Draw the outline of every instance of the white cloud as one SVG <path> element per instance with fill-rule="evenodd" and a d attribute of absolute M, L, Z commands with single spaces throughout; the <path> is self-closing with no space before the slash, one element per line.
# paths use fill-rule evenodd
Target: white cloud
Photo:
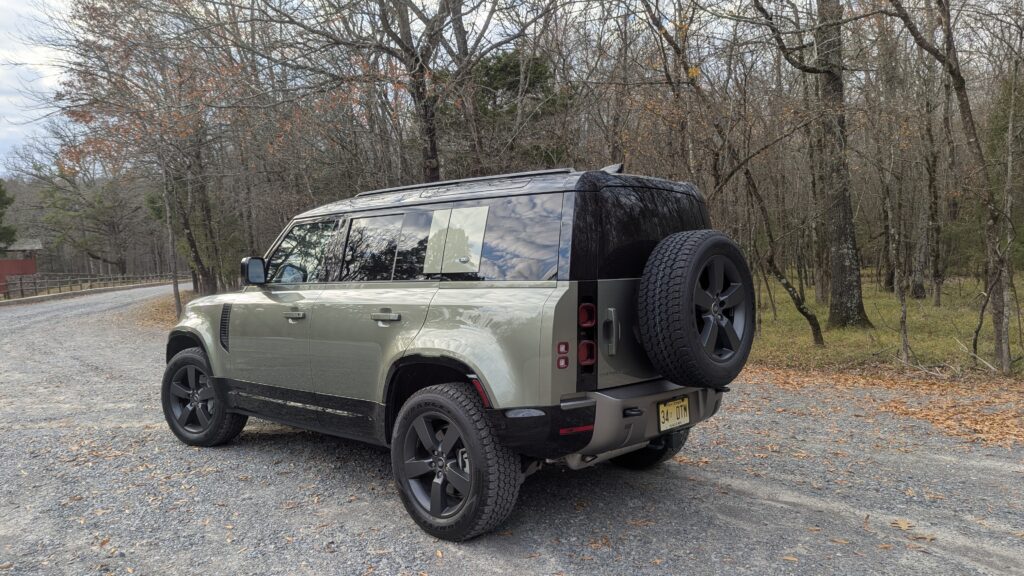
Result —
<path fill-rule="evenodd" d="M 37 120 L 48 111 L 40 108 L 33 100 L 25 95 L 25 91 L 52 92 L 59 84 L 59 73 L 54 64 L 60 54 L 53 49 L 32 45 L 28 37 L 44 31 L 46 25 L 41 22 L 45 11 L 66 8 L 66 1 L 52 0 L 46 3 L 27 3 L 22 0 L 0 0 L 0 13 L 3 17 L 0 21 L 0 157 L 6 156 L 12 149 L 22 144 L 38 127 Z"/>

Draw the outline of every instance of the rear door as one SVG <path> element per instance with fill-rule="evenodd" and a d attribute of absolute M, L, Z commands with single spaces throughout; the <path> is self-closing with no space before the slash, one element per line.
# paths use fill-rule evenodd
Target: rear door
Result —
<path fill-rule="evenodd" d="M 451 210 L 446 205 L 352 216 L 343 227 L 348 234 L 338 275 L 326 287 L 313 307 L 310 340 L 313 389 L 319 393 L 378 403 L 382 401 L 380 385 L 390 364 L 406 350 L 424 323 L 429 304 L 437 290 L 441 259 Z"/>
<path fill-rule="evenodd" d="M 639 339 L 637 305 L 637 291 L 647 258 L 661 239 L 676 232 L 705 228 L 706 222 L 702 207 L 695 197 L 685 193 L 632 186 L 608 186 L 598 192 L 600 226 L 597 275 L 598 279 L 597 311 L 598 317 L 598 388 L 608 388 L 651 379 L 659 376 L 647 356 Z"/>
<path fill-rule="evenodd" d="M 295 223 L 282 237 L 267 261 L 268 282 L 261 286 L 250 286 L 231 304 L 230 323 L 229 378 L 245 382 L 309 391 L 311 385 L 308 343 L 312 303 L 322 289 L 325 271 L 324 256 L 336 232 L 337 219 L 329 218 Z"/>

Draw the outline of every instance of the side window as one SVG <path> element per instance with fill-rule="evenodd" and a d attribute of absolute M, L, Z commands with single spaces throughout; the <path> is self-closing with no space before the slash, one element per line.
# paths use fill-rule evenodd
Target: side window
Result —
<path fill-rule="evenodd" d="M 557 278 L 559 241 L 561 231 L 562 193 L 507 197 L 493 204 L 484 239 L 481 272 L 483 278 L 497 280 L 551 280 Z"/>
<path fill-rule="evenodd" d="M 442 272 L 452 280 L 548 280 L 557 278 L 563 193 L 518 196 L 468 203 L 458 203 L 452 210 L 444 256 Z"/>
<path fill-rule="evenodd" d="M 271 283 L 296 283 L 317 282 L 325 280 L 324 255 L 330 242 L 335 233 L 336 220 L 297 224 L 290 229 L 268 261 L 267 277 Z"/>
<path fill-rule="evenodd" d="M 375 281 L 391 279 L 403 220 L 402 214 L 352 219 L 343 257 L 340 281 Z"/>
<path fill-rule="evenodd" d="M 487 224 L 489 207 L 485 206 L 473 206 L 452 208 L 450 217 L 441 272 L 446 273 L 477 273 L 480 268 L 485 228 Z"/>
<path fill-rule="evenodd" d="M 404 218 L 398 247 L 393 280 L 426 280 L 431 275 L 440 273 L 443 259 L 445 240 L 447 233 L 451 209 L 407 213 Z"/>

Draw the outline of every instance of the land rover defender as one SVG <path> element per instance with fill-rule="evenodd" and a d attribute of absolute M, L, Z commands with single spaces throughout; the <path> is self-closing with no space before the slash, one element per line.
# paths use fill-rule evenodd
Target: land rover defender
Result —
<path fill-rule="evenodd" d="M 493 529 L 511 512 L 523 478 L 545 463 L 581 468 L 605 461 L 638 470 L 670 459 L 684 446 L 691 428 L 719 410 L 724 392 L 745 364 L 753 339 L 755 312 L 752 279 L 741 250 L 722 233 L 712 230 L 704 198 L 693 185 L 618 173 L 616 169 L 583 172 L 561 169 L 426 184 L 367 192 L 296 215 L 264 255 L 242 260 L 243 290 L 193 300 L 168 339 L 161 403 L 171 431 L 186 444 L 212 447 L 238 436 L 250 416 L 389 447 L 397 491 L 412 518 L 430 535 L 460 541 Z"/>

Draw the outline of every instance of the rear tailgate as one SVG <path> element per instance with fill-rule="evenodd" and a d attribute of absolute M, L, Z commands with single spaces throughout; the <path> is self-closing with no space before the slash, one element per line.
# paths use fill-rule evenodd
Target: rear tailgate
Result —
<path fill-rule="evenodd" d="M 661 377 L 648 358 L 639 338 L 637 294 L 647 258 L 661 240 L 675 232 L 708 228 L 711 224 L 702 198 L 693 186 L 635 177 L 622 176 L 598 189 L 576 195 L 573 241 L 573 278 L 581 283 L 580 302 L 595 302 L 597 324 L 593 333 L 580 333 L 584 337 L 593 336 L 597 346 L 596 381 L 587 382 L 586 373 L 581 373 L 580 389 L 606 389 Z"/>
<path fill-rule="evenodd" d="M 598 389 L 614 387 L 657 378 L 659 375 L 651 363 L 640 342 L 637 323 L 636 294 L 640 279 L 622 279 L 620 280 L 602 280 L 598 282 L 598 329 L 597 333 L 598 351 Z"/>

